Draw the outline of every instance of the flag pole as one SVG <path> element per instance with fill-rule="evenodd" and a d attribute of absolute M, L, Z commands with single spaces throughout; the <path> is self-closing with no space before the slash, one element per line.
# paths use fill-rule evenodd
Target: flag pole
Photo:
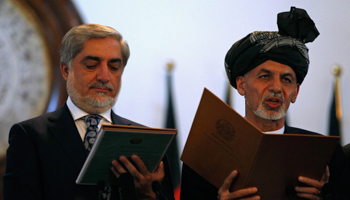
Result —
<path fill-rule="evenodd" d="M 166 64 L 167 72 L 170 73 L 173 71 L 174 66 L 174 62 L 172 61 L 168 61 Z"/>
<path fill-rule="evenodd" d="M 341 91 L 341 85 L 340 78 L 342 71 L 342 70 L 341 66 L 337 65 L 333 65 L 331 69 L 332 72 L 335 78 L 334 90 L 335 92 L 335 105 L 336 117 L 339 122 L 339 126 L 341 127 L 342 111 Z"/>
<path fill-rule="evenodd" d="M 181 174 L 180 169 L 180 164 L 178 146 L 178 137 L 175 137 L 174 141 L 171 144 L 167 152 L 169 162 L 171 170 L 173 185 L 174 192 L 174 196 L 175 200 L 179 200 L 180 198 L 180 191 L 181 187 L 180 178 Z M 172 80 L 172 74 L 174 69 L 174 65 L 175 65 L 173 61 L 169 61 L 166 63 L 167 77 L 167 95 L 168 101 L 166 119 L 165 128 L 176 128 L 175 106 L 173 101 Z"/>

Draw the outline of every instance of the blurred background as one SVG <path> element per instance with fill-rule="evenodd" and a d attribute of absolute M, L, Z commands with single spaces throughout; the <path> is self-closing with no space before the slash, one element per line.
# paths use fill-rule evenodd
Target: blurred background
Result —
<path fill-rule="evenodd" d="M 263 1 L 250 0 L 244 1 L 224 0 L 220 1 L 208 0 L 177 1 L 161 0 L 146 1 L 142 0 L 126 1 L 104 0 L 97 1 L 81 0 L 73 0 L 85 23 L 95 23 L 109 25 L 121 32 L 130 45 L 131 57 L 124 73 L 122 89 L 114 109 L 118 114 L 148 126 L 155 127 L 163 127 L 166 113 L 166 62 L 174 61 L 173 78 L 173 95 L 175 112 L 181 147 L 184 143 L 190 130 L 204 86 L 221 98 L 225 99 L 227 79 L 224 68 L 224 57 L 232 44 L 252 31 L 277 31 L 277 13 L 291 10 L 291 6 L 305 9 L 314 21 L 320 33 L 319 37 L 312 43 L 308 43 L 311 64 L 307 75 L 302 85 L 296 103 L 291 105 L 288 115 L 288 124 L 294 126 L 327 135 L 334 81 L 334 77 L 331 71 L 331 67 L 336 64 L 342 66 L 343 72 L 341 76 L 343 107 L 342 132 L 342 144 L 350 142 L 350 110 L 350 78 L 350 61 L 349 50 L 350 16 L 348 12 L 350 5 L 350 1 L 325 1 L 311 0 L 307 1 L 299 0 L 275 1 L 271 0 Z M 232 94 L 231 106 L 244 116 L 244 99 L 234 90 Z"/>

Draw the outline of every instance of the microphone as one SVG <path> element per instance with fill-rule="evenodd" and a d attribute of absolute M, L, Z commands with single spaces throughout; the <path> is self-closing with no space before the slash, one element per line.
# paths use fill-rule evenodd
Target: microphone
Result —
<path fill-rule="evenodd" d="M 120 185 L 120 195 L 122 200 L 137 200 L 137 195 L 133 178 L 131 174 L 129 173 L 124 173 L 119 176 Z"/>

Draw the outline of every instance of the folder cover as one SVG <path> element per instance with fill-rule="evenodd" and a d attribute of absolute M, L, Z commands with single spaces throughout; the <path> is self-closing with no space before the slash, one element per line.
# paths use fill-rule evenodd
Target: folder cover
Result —
<path fill-rule="evenodd" d="M 339 136 L 333 136 L 292 134 L 267 134 L 263 133 L 233 109 L 205 88 L 181 157 L 183 162 L 216 187 L 220 188 L 224 180 L 235 168 L 239 174 L 236 178 L 231 189 L 232 191 L 249 187 L 258 187 L 258 194 L 263 199 L 287 199 L 285 192 L 286 188 L 294 187 L 300 184 L 297 179 L 300 176 L 305 176 L 313 179 L 320 180 L 324 172 L 339 141 Z"/>

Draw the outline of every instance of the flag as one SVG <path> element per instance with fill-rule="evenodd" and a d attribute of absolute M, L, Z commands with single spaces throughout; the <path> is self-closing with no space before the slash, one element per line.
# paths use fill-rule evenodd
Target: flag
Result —
<path fill-rule="evenodd" d="M 176 136 L 175 138 L 169 147 L 167 153 L 171 170 L 172 179 L 173 183 L 174 195 L 175 199 L 178 200 L 180 199 L 180 176 L 181 178 L 180 171 L 179 150 L 178 143 L 179 145 L 178 139 Z M 166 117 L 165 128 L 171 128 L 176 129 L 176 122 L 174 109 L 172 91 L 172 72 L 174 64 L 172 62 L 168 62 L 167 65 L 167 110 Z"/>
<path fill-rule="evenodd" d="M 341 136 L 341 123 L 342 113 L 341 96 L 340 79 L 341 71 L 341 67 L 337 65 L 336 65 L 332 67 L 332 71 L 335 76 L 333 92 L 332 96 L 332 100 L 330 109 L 329 126 L 328 134 L 332 136 Z"/>
<path fill-rule="evenodd" d="M 340 136 L 340 121 L 337 119 L 336 114 L 336 103 L 335 96 L 335 92 L 333 89 L 332 100 L 330 109 L 329 126 L 329 135 L 334 136 Z"/>

